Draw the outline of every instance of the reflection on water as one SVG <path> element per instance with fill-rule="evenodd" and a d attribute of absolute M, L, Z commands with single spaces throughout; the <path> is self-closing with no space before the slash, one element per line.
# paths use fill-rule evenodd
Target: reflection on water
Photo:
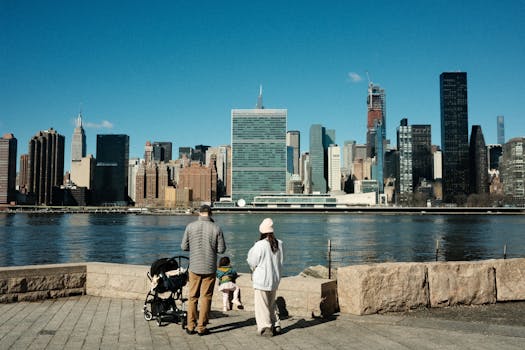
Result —
<path fill-rule="evenodd" d="M 327 265 L 327 244 L 330 239 L 333 249 L 332 255 L 335 266 L 390 261 L 433 261 L 435 257 L 436 240 L 439 242 L 439 260 L 475 260 L 502 257 L 503 245 L 507 244 L 507 254 L 508 258 L 525 256 L 524 216 L 442 215 L 307 214 L 287 214 L 271 214 L 277 237 L 285 243 L 285 275 L 295 275 L 308 266 L 320 264 Z M 0 214 L 0 266 L 12 266 L 54 263 L 96 261 L 149 265 L 158 258 L 182 254 L 180 244 L 186 224 L 196 219 L 191 216 L 166 216 L 111 214 Z M 223 228 L 227 245 L 227 254 L 240 272 L 249 272 L 245 261 L 247 251 L 259 237 L 258 226 L 267 214 L 216 214 L 215 219 Z"/>

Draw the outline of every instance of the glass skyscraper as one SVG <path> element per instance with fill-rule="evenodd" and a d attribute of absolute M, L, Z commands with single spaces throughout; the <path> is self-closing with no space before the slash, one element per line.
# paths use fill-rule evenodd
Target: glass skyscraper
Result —
<path fill-rule="evenodd" d="M 109 204 L 114 205 L 123 205 L 127 204 L 128 198 L 128 182 L 129 150 L 129 136 L 122 134 L 108 134 L 100 135 L 97 135 L 95 179 L 94 184 L 95 198 L 96 204 L 103 205 Z"/>
<path fill-rule="evenodd" d="M 461 196 L 467 196 L 469 192 L 469 179 L 468 175 L 469 165 L 468 117 L 467 88 L 467 72 L 445 72 L 440 75 L 440 96 L 441 118 L 441 145 L 443 153 L 443 192 L 445 202 L 457 202 Z"/>
<path fill-rule="evenodd" d="M 256 109 L 232 109 L 231 114 L 232 166 L 232 199 L 236 204 L 242 198 L 246 204 L 252 203 L 254 197 L 263 194 L 278 194 L 286 192 L 287 154 L 286 138 L 287 124 L 287 109 L 265 109 L 262 105 L 262 97 L 260 93 Z"/>
<path fill-rule="evenodd" d="M 469 159 L 470 159 L 470 193 L 474 193 L 479 194 L 488 193 L 489 189 L 488 164 L 487 149 L 481 127 L 480 125 L 473 125 L 470 138 Z"/>
<path fill-rule="evenodd" d="M 503 145 L 505 142 L 504 123 L 504 116 L 500 115 L 498 116 L 497 117 L 497 140 L 498 144 Z"/>
<path fill-rule="evenodd" d="M 166 162 L 166 163 L 172 160 L 172 142 L 154 142 L 152 146 L 153 146 L 153 160 L 157 162 Z"/>
<path fill-rule="evenodd" d="M 310 149 L 309 153 L 310 157 L 311 192 L 326 193 L 327 189 L 327 181 L 325 177 L 325 149 L 324 144 L 326 137 L 326 132 L 324 127 L 319 124 L 315 124 L 310 127 Z"/>

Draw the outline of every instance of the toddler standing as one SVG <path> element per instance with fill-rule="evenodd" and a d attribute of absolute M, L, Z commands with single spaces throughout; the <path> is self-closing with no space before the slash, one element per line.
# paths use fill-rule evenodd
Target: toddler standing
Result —
<path fill-rule="evenodd" d="M 230 310 L 229 293 L 233 291 L 233 298 L 232 303 L 240 309 L 244 308 L 239 298 L 240 293 L 240 289 L 235 283 L 236 279 L 238 276 L 237 272 L 230 266 L 230 259 L 226 256 L 219 259 L 219 265 L 216 272 L 216 275 L 219 281 L 219 285 L 218 289 L 223 293 L 223 311 L 227 311 Z"/>

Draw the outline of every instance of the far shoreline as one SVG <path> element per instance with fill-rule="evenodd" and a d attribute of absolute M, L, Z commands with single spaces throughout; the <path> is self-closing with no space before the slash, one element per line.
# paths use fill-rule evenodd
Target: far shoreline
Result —
<path fill-rule="evenodd" d="M 367 207 L 366 206 L 360 207 L 287 207 L 213 207 L 213 212 L 217 214 L 229 214 L 233 213 L 254 214 L 263 213 L 282 214 L 286 213 L 317 214 L 321 213 L 330 214 L 368 214 L 391 215 L 401 214 L 410 215 L 519 215 L 525 214 L 525 207 L 389 207 L 385 206 Z M 191 208 L 149 208 L 127 207 L 110 207 L 106 206 L 100 207 L 88 206 L 84 207 L 62 206 L 33 206 L 11 205 L 4 205 L 0 207 L 0 213 L 11 214 L 21 213 L 30 214 L 121 214 L 148 215 L 192 215 L 196 214 L 196 210 Z"/>

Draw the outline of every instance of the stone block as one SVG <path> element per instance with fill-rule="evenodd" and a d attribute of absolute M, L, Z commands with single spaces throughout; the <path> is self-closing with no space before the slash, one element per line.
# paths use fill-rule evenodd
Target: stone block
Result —
<path fill-rule="evenodd" d="M 9 279 L 8 284 L 8 293 L 24 293 L 28 291 L 27 285 L 27 281 L 25 277 L 21 277 L 17 278 L 18 277 L 14 277 Z"/>
<path fill-rule="evenodd" d="M 27 291 L 44 291 L 62 289 L 64 288 L 64 275 L 44 275 L 42 276 L 32 276 L 26 278 L 27 282 Z"/>
<path fill-rule="evenodd" d="M 525 258 L 519 259 L 494 260 L 493 264 L 496 272 L 496 279 L 497 301 L 510 301 L 525 300 Z"/>
<path fill-rule="evenodd" d="M 64 277 L 64 288 L 68 289 L 75 288 L 85 288 L 86 280 L 86 273 L 69 273 L 71 274 L 66 274 Z"/>
<path fill-rule="evenodd" d="M 16 294 L 0 294 L 0 303 L 8 303 L 17 302 L 18 300 L 18 295 Z"/>
<path fill-rule="evenodd" d="M 73 288 L 69 289 L 55 290 L 49 291 L 49 297 L 52 298 L 66 297 L 78 295 L 84 295 L 85 293 L 85 289 L 83 288 Z"/>
<path fill-rule="evenodd" d="M 402 311 L 428 305 L 428 293 L 426 277 L 426 268 L 423 264 L 413 263 L 386 263 L 382 264 L 363 265 L 343 267 L 338 269 L 337 291 L 339 305 L 341 312 L 360 315 L 394 311 Z"/>
<path fill-rule="evenodd" d="M 7 293 L 8 289 L 8 279 L 1 279 L 0 282 L 0 295 Z"/>
<path fill-rule="evenodd" d="M 35 301 L 49 298 L 49 291 L 36 291 L 32 292 L 22 293 L 18 294 L 18 301 Z"/>
<path fill-rule="evenodd" d="M 475 305 L 492 303 L 496 303 L 496 293 L 495 270 L 491 262 L 450 262 L 440 263 L 428 263 L 428 282 L 430 298 L 430 305 L 433 307 L 442 307 L 456 305 Z"/>

